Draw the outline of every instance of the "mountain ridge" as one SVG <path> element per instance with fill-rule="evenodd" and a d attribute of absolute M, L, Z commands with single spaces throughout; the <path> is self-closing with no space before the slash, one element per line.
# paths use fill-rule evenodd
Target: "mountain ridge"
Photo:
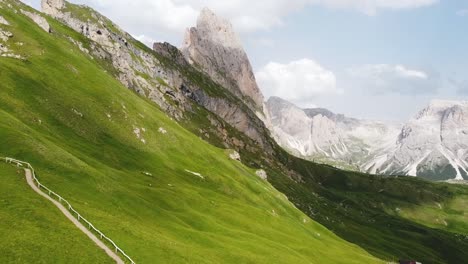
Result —
<path fill-rule="evenodd" d="M 12 24 L 13 41 L 24 41 L 25 48 L 16 47 L 15 51 L 25 56 L 26 61 L 7 59 L 2 61 L 0 75 L 4 89 L 0 89 L 0 127 L 0 151 L 32 162 L 40 173 L 40 179 L 67 197 L 82 197 L 73 202 L 126 249 L 140 262 L 150 262 L 156 258 L 166 263 L 196 262 L 201 263 L 298 263 L 316 261 L 323 263 L 350 262 L 365 263 L 402 258 L 416 259 L 434 263 L 459 263 L 466 258 L 466 242 L 455 230 L 464 230 L 464 226 L 454 222 L 459 228 L 448 230 L 443 226 L 433 227 L 393 214 L 395 208 L 408 208 L 437 203 L 446 204 L 464 193 L 464 189 L 444 184 L 436 184 L 417 179 L 369 175 L 346 171 L 310 162 L 291 156 L 276 144 L 253 110 L 244 101 L 188 63 L 178 48 L 166 43 L 156 44 L 152 50 L 121 32 L 114 23 L 90 8 L 66 4 L 65 12 L 85 27 L 73 29 L 66 25 L 74 21 L 56 20 L 42 13 L 53 29 L 48 34 L 22 15 L 11 10 L 0 9 L 1 14 Z M 147 74 L 124 67 L 108 52 L 119 46 L 126 62 L 142 68 L 148 56 L 158 66 Z M 154 94 L 172 107 L 166 108 L 149 98 L 139 82 L 124 87 L 121 76 L 134 76 L 142 78 L 155 89 Z M 262 144 L 247 136 L 249 126 L 259 134 Z M 239 151 L 241 162 L 232 159 L 233 149 Z M 267 174 L 256 175 L 257 169 L 263 169 Z M 17 1 L 3 0 L 17 7 Z M 344 240 L 355 244 L 341 245 Z"/>
<path fill-rule="evenodd" d="M 300 156 L 325 161 L 326 163 L 341 162 L 348 165 L 358 165 L 353 168 L 364 172 L 399 175 L 420 176 L 438 180 L 456 179 L 461 180 L 468 178 L 468 158 L 464 150 L 468 149 L 468 145 L 464 144 L 464 135 L 468 134 L 468 129 L 465 124 L 468 119 L 468 102 L 462 101 L 434 100 L 406 123 L 400 124 L 351 118 L 339 114 L 335 114 L 326 109 L 301 109 L 290 103 L 280 102 L 280 98 L 272 98 L 267 103 L 267 109 L 274 125 L 271 129 L 277 141 L 283 146 Z M 286 116 L 298 119 L 294 132 L 287 124 Z M 349 158 L 356 155 L 359 157 Z"/>

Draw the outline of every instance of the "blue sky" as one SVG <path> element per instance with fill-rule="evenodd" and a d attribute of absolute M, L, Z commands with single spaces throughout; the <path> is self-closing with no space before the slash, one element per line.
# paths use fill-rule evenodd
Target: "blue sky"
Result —
<path fill-rule="evenodd" d="M 136 0 L 131 2 L 122 0 L 74 0 L 73 3 L 84 3 L 97 9 L 135 36 L 148 43 L 155 41 L 167 41 L 179 46 L 182 40 L 184 29 L 195 24 L 198 11 L 205 6 L 232 21 L 242 39 L 263 91 L 267 96 L 279 95 L 303 107 L 319 106 L 354 117 L 403 121 L 408 119 L 434 99 L 468 100 L 468 1 L 455 0 L 259 0 L 254 2 L 246 0 L 217 1 L 213 0 Z M 29 0 L 32 4 L 38 6 L 39 0 Z"/>

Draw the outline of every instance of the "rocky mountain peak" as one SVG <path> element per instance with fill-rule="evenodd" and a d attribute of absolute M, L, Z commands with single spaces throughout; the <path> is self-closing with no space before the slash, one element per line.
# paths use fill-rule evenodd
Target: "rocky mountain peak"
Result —
<path fill-rule="evenodd" d="M 271 131 L 278 143 L 290 151 L 303 157 L 311 158 L 340 166 L 358 165 L 358 170 L 374 173 L 420 176 L 436 180 L 443 180 L 451 178 L 462 179 L 468 177 L 468 108 L 468 102 L 458 101 L 434 100 L 426 107 L 405 124 L 395 124 L 350 118 L 321 108 L 301 109 L 286 101 L 279 98 L 270 98 L 267 103 L 267 110 L 272 122 Z"/>
<path fill-rule="evenodd" d="M 218 16 L 208 8 L 204 8 L 201 12 L 198 18 L 197 23 L 197 31 L 206 38 L 222 46 L 227 47 L 238 49 L 243 49 L 241 42 L 238 36 L 235 32 L 231 23 L 227 20 L 223 18 Z"/>
<path fill-rule="evenodd" d="M 41 6 L 42 10 L 44 13 L 52 15 L 55 14 L 65 7 L 65 1 L 63 0 L 42 0 L 41 2 Z"/>
<path fill-rule="evenodd" d="M 452 111 L 456 108 L 467 108 L 468 106 L 468 101 L 461 101 L 441 100 L 432 100 L 429 105 L 422 110 L 416 115 L 414 119 L 435 119 L 439 120 L 443 118 L 446 114 L 447 111 Z"/>
<path fill-rule="evenodd" d="M 236 96 L 245 102 L 252 110 L 262 112 L 263 108 L 263 96 L 256 82 L 249 59 L 243 48 L 239 37 L 235 32 L 231 23 L 225 19 L 218 16 L 209 9 L 204 8 L 201 12 L 197 22 L 197 26 L 187 30 L 181 50 L 189 62 L 197 66 L 219 84 L 227 89 Z"/>

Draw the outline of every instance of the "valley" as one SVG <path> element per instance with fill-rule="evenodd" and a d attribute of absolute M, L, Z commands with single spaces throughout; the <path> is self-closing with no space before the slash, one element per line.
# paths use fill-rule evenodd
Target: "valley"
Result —
<path fill-rule="evenodd" d="M 312 116 L 320 120 L 321 131 L 308 147 L 296 152 L 285 143 L 303 144 L 291 135 L 288 141 L 278 139 L 279 124 L 270 132 L 269 117 L 273 122 L 284 112 L 272 113 L 264 112 L 263 97 L 255 82 L 249 60 L 229 23 L 207 9 L 203 9 L 196 27 L 190 29 L 183 50 L 168 43 L 154 43 L 153 50 L 135 39 L 112 21 L 91 8 L 58 0 L 43 0 L 41 13 L 16 0 L 0 0 L 0 114 L 0 155 L 16 158 L 31 163 L 39 180 L 66 199 L 101 231 L 111 238 L 137 263 L 296 263 L 386 263 L 408 258 L 428 263 L 461 263 L 468 258 L 468 228 L 465 224 L 467 187 L 411 177 L 365 174 L 346 166 L 341 169 L 299 158 L 302 150 L 330 150 L 332 154 L 343 154 L 345 149 L 363 152 L 357 140 L 349 144 L 350 137 L 342 139 L 339 124 L 331 134 L 327 129 L 333 122 L 357 125 L 355 138 L 369 138 L 381 145 L 379 133 L 383 131 L 391 138 L 399 132 L 398 128 L 346 118 L 323 110 L 306 112 L 285 102 L 290 117 L 295 112 L 304 119 L 293 119 L 290 128 L 307 138 L 310 131 L 301 126 Z M 0 243 L 1 263 L 111 263 L 111 259 L 62 215 L 52 204 L 29 188 L 21 170 L 1 162 L 0 167 L 1 184 L 0 235 L 5 238 Z M 438 110 L 428 116 L 443 114 L 448 131 L 464 132 L 451 121 L 463 110 L 452 106 L 452 111 Z M 459 140 L 449 146 L 460 147 L 465 141 Z M 448 225 L 432 221 L 438 217 Z M 231 64 L 235 71 L 227 74 Z M 361 132 L 364 127 L 374 133 Z M 327 135 L 326 143 L 318 141 Z M 338 143 L 329 148 L 328 142 Z"/>

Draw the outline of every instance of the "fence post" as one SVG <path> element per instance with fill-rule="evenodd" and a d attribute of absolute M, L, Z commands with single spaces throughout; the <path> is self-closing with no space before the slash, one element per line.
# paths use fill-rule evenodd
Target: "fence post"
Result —
<path fill-rule="evenodd" d="M 36 183 L 39 189 L 42 188 L 47 191 L 51 198 L 53 193 L 59 200 L 62 204 L 62 200 L 68 205 L 68 209 L 75 213 L 79 222 L 82 218 L 85 223 L 88 223 L 88 228 L 91 229 L 91 226 L 100 236 L 101 240 L 105 238 L 108 241 L 113 245 L 115 249 L 115 253 L 119 254 L 119 252 L 133 264 L 135 263 L 129 256 L 116 245 L 114 241 L 107 237 L 99 230 L 94 227 L 89 221 L 84 218 L 76 211 L 72 207 L 70 203 L 57 194 L 40 183 L 35 174 L 34 168 L 29 163 L 6 157 L 0 157 L 0 159 L 4 159 L 6 163 L 15 164 L 17 168 L 26 166 L 30 169 L 33 177 L 33 179 Z"/>

